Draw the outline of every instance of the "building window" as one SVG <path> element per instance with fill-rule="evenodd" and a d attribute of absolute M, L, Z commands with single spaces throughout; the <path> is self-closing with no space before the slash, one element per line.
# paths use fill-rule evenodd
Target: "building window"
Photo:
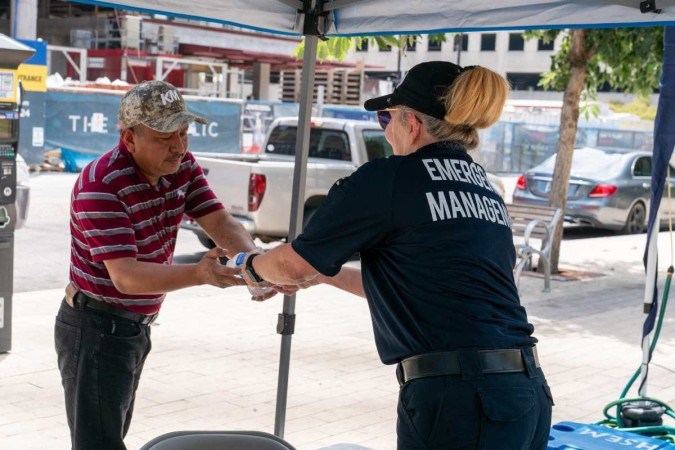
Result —
<path fill-rule="evenodd" d="M 487 33 L 489 34 L 481 34 L 481 51 L 495 51 L 496 43 L 496 34 L 492 33 Z"/>
<path fill-rule="evenodd" d="M 511 51 L 523 51 L 524 49 L 524 39 L 521 33 L 510 33 L 509 36 L 509 46 L 508 50 Z"/>
<path fill-rule="evenodd" d="M 554 42 L 552 39 L 550 42 L 546 43 L 541 39 L 539 39 L 538 42 L 538 51 L 553 51 L 554 49 Z"/>
<path fill-rule="evenodd" d="M 388 44 L 383 44 L 385 45 L 380 44 L 379 47 L 379 51 L 382 52 L 389 52 L 392 50 L 392 46 Z"/>
<path fill-rule="evenodd" d="M 367 52 L 369 47 L 368 48 L 369 41 L 366 39 L 364 39 L 361 43 L 361 47 L 359 48 L 357 47 L 356 51 L 365 52 Z"/>
<path fill-rule="evenodd" d="M 427 50 L 431 52 L 432 51 L 441 51 L 441 47 L 442 43 L 440 41 L 436 41 L 428 40 L 428 48 Z"/>
<path fill-rule="evenodd" d="M 416 47 L 417 41 L 416 39 L 411 42 L 407 41 L 405 47 L 405 51 L 413 52 L 416 51 Z"/>
<path fill-rule="evenodd" d="M 468 34 L 455 34 L 453 40 L 453 50 L 456 51 L 467 51 L 468 49 Z"/>
<path fill-rule="evenodd" d="M 506 77 L 514 91 L 540 91 L 544 89 L 538 85 L 540 78 L 540 74 L 536 73 L 507 73 Z"/>

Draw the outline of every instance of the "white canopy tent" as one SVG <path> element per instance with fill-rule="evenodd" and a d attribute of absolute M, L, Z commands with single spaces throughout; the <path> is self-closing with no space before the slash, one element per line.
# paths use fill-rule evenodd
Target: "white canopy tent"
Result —
<path fill-rule="evenodd" d="M 675 25 L 675 0 L 548 0 L 528 1 L 506 0 L 226 0 L 122 0 L 113 1 L 75 0 L 84 3 L 228 24 L 271 33 L 306 37 L 295 166 L 290 233 L 289 239 L 296 237 L 301 230 L 307 159 L 317 43 L 318 39 L 333 36 L 394 35 L 495 30 L 509 30 L 567 28 L 597 28 Z M 277 330 L 282 336 L 275 428 L 274 434 L 283 438 L 285 417 L 291 340 L 295 315 L 295 296 L 285 298 Z"/>
<path fill-rule="evenodd" d="M 420 34 L 441 32 L 541 28 L 602 27 L 651 25 L 662 25 L 675 21 L 675 0 L 655 0 L 644 2 L 637 0 L 549 0 L 527 1 L 507 0 L 497 1 L 475 0 L 333 0 L 193 0 L 189 2 L 178 0 L 124 0 L 112 1 L 78 0 L 82 2 L 132 10 L 167 14 L 174 16 L 224 23 L 278 34 L 303 35 L 311 31 L 311 24 L 303 20 L 303 13 L 327 14 L 328 23 L 323 31 L 328 36 L 403 34 Z M 642 2 L 644 10 L 654 2 L 661 13 L 643 13 L 639 10 Z"/>

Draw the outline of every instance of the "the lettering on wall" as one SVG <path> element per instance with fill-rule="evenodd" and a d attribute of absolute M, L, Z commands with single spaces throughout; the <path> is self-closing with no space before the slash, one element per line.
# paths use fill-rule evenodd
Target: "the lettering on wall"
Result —
<path fill-rule="evenodd" d="M 92 116 L 72 115 L 67 116 L 71 122 L 71 129 L 73 133 L 81 132 L 88 133 L 108 133 L 107 123 L 108 125 L 108 118 L 103 113 L 95 112 L 90 115 Z"/>
<path fill-rule="evenodd" d="M 20 111 L 20 118 L 27 118 L 31 116 L 30 103 L 31 102 L 27 100 L 23 100 L 22 103 Z"/>
<path fill-rule="evenodd" d="M 68 116 L 71 126 L 72 133 L 109 133 L 109 118 L 104 114 L 99 112 L 95 112 L 90 115 L 82 115 L 72 114 Z M 219 137 L 218 128 L 219 126 L 217 122 L 211 122 L 205 125 L 193 123 L 188 126 L 188 135 L 196 137 Z"/>
<path fill-rule="evenodd" d="M 43 76 L 41 75 L 29 75 L 19 74 L 18 76 L 20 81 L 24 82 L 41 83 L 43 82 Z"/>
<path fill-rule="evenodd" d="M 197 137 L 204 136 L 216 137 L 219 135 L 217 130 L 218 126 L 218 122 L 211 122 L 205 125 L 192 122 L 188 129 L 188 135 Z"/>

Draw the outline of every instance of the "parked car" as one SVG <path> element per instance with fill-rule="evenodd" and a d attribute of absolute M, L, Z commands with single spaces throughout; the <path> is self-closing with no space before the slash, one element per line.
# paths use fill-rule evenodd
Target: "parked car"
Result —
<path fill-rule="evenodd" d="M 574 150 L 568 194 L 564 217 L 566 222 L 585 226 L 622 231 L 629 234 L 642 233 L 645 229 L 648 215 L 651 180 L 652 156 L 651 152 L 593 148 L 578 148 Z M 548 204 L 556 157 L 553 155 L 518 178 L 513 197 L 513 203 L 524 203 L 537 205 Z M 665 212 L 669 211 L 666 198 L 662 203 Z M 675 189 L 675 178 L 670 178 L 670 183 Z M 671 173 L 675 176 L 675 169 L 671 169 Z M 662 215 L 662 220 L 668 219 Z"/>
<path fill-rule="evenodd" d="M 486 172 L 487 178 L 492 187 L 502 199 L 504 199 L 506 192 L 504 183 L 502 179 L 497 175 L 490 172 Z"/>

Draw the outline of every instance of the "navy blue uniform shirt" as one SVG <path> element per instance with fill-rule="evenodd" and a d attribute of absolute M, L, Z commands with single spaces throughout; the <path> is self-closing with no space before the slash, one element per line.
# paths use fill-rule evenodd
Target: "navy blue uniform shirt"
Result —
<path fill-rule="evenodd" d="M 488 182 L 484 169 L 473 161 L 462 147 L 451 143 L 441 142 L 426 146 L 408 156 L 395 156 L 366 163 L 349 177 L 337 182 L 302 234 L 292 242 L 293 249 L 318 271 L 327 276 L 334 276 L 355 252 L 360 252 L 363 283 L 372 318 L 376 344 L 381 360 L 387 364 L 395 363 L 406 357 L 418 354 L 462 348 L 507 348 L 533 345 L 536 341 L 531 335 L 533 330 L 520 303 L 513 276 L 515 253 L 508 215 L 504 203 Z"/>

